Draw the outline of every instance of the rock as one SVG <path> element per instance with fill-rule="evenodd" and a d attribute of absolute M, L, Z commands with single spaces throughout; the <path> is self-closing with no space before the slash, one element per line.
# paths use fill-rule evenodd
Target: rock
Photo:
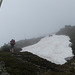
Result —
<path fill-rule="evenodd" d="M 75 63 L 71 63 L 72 66 L 75 66 Z"/>
<path fill-rule="evenodd" d="M 7 74 L 7 70 L 6 70 L 4 61 L 1 61 L 0 64 L 0 75 L 10 75 L 8 72 Z"/>
<path fill-rule="evenodd" d="M 64 59 L 68 61 L 70 60 L 74 57 L 72 56 L 73 57 L 68 57 Z"/>

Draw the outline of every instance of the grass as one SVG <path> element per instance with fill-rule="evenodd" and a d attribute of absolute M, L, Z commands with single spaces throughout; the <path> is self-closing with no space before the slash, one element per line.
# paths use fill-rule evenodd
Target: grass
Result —
<path fill-rule="evenodd" d="M 5 62 L 6 68 L 9 74 L 10 72 L 10 75 L 36 75 L 37 71 L 39 71 L 39 68 L 35 66 L 34 65 L 27 62 L 24 62 L 20 60 L 13 56 L 11 56 L 11 54 L 7 52 L 0 52 L 0 61 L 4 61 Z"/>
<path fill-rule="evenodd" d="M 0 61 L 4 61 L 5 62 L 5 66 L 7 70 L 7 72 L 11 75 L 39 75 L 37 74 L 42 75 L 75 75 L 75 68 L 74 70 L 72 65 L 71 67 L 71 63 L 74 62 L 75 62 L 75 59 L 72 60 L 65 64 L 61 66 L 60 65 L 56 65 L 48 61 L 37 56 L 32 54 L 32 53 L 27 52 L 21 53 L 19 53 L 20 55 L 20 57 L 10 55 L 12 54 L 8 52 L 4 52 L 0 51 Z M 16 53 L 17 56 L 19 54 L 17 53 Z"/>

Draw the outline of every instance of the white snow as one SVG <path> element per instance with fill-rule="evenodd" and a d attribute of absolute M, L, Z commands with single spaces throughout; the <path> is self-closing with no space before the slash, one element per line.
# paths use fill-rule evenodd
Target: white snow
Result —
<path fill-rule="evenodd" d="M 65 59 L 65 58 L 69 57 L 73 57 L 74 56 L 72 52 L 72 50 L 70 46 L 71 45 L 70 38 L 68 36 L 62 35 L 51 35 L 53 36 L 48 37 L 50 36 L 45 37 L 42 39 L 37 43 L 33 45 L 22 48 L 22 51 L 20 52 L 24 52 L 27 51 L 37 55 L 45 59 L 47 59 L 47 60 L 52 62 L 53 63 L 62 65 L 63 64 L 67 62 Z"/>

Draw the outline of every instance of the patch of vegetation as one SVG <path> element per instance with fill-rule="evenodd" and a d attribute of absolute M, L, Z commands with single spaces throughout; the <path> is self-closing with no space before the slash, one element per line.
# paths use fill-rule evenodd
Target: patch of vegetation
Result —
<path fill-rule="evenodd" d="M 70 61 L 67 63 L 61 66 L 62 65 L 57 65 L 52 63 L 48 61 L 33 54 L 28 52 L 14 53 L 13 57 L 12 54 L 8 52 L 0 51 L 0 61 L 4 61 L 5 62 L 5 66 L 7 70 L 7 72 L 11 75 L 59 75 L 57 74 L 61 75 L 65 74 L 66 75 L 74 75 L 74 71 L 72 70 L 74 70 L 74 66 L 73 66 L 70 64 L 75 62 L 74 58 L 72 61 Z"/>
<path fill-rule="evenodd" d="M 43 69 L 52 71 L 57 72 L 70 72 L 72 68 L 71 63 L 75 61 L 72 60 L 67 62 L 66 64 L 62 65 L 57 65 L 48 61 L 45 59 L 38 57 L 38 56 L 28 52 L 24 52 L 19 54 L 22 56 L 18 57 L 25 61 L 30 62 L 38 66 Z"/>
<path fill-rule="evenodd" d="M 4 44 L 0 49 L 0 51 L 9 52 L 10 52 L 10 45 L 6 44 Z M 14 52 L 18 52 L 22 50 L 22 49 L 15 46 L 14 48 Z"/>
<path fill-rule="evenodd" d="M 75 73 L 67 72 L 47 72 L 40 74 L 41 75 L 75 75 Z"/>
<path fill-rule="evenodd" d="M 32 64 L 33 63 L 24 62 L 21 60 L 20 60 L 13 56 L 11 56 L 11 54 L 7 52 L 2 52 L 1 50 L 0 55 L 0 61 L 4 61 L 5 63 L 6 68 L 9 74 L 12 75 L 37 75 L 37 72 L 41 71 L 40 70 L 40 69 Z"/>

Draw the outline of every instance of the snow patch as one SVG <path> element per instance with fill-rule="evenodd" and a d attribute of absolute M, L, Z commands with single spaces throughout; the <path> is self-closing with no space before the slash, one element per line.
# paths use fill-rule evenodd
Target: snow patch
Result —
<path fill-rule="evenodd" d="M 68 61 L 64 58 L 73 57 L 74 56 L 72 52 L 72 48 L 69 46 L 71 45 L 70 38 L 68 36 L 62 35 L 51 35 L 53 36 L 48 37 L 50 36 L 45 37 L 42 39 L 37 43 L 33 45 L 22 48 L 22 51 L 20 52 L 24 52 L 27 51 L 37 55 L 45 59 L 47 59 L 47 60 L 52 62 L 53 63 L 62 65 L 63 64 L 67 62 Z"/>

